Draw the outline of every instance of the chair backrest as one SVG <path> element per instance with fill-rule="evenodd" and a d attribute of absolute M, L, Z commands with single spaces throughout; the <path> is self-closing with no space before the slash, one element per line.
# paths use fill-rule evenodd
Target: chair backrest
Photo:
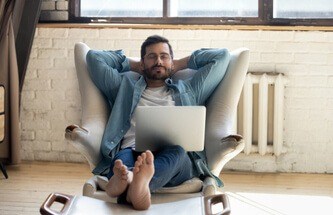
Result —
<path fill-rule="evenodd" d="M 206 120 L 205 149 L 207 158 L 207 162 L 210 169 L 214 174 L 218 175 L 222 169 L 221 163 L 219 162 L 221 159 L 221 152 L 224 151 L 224 147 L 229 147 L 221 145 L 221 139 L 228 136 L 228 135 L 235 134 L 233 129 L 238 103 L 249 66 L 249 50 L 246 48 L 240 48 L 231 52 L 231 59 L 225 76 L 208 100 L 206 105 L 207 111 Z"/>
<path fill-rule="evenodd" d="M 232 129 L 234 117 L 238 102 L 241 92 L 248 66 L 249 56 L 249 51 L 245 47 L 231 52 L 231 61 L 228 67 L 226 75 L 211 96 L 207 104 L 207 110 L 205 148 L 208 160 L 208 164 L 211 169 L 216 169 L 216 160 L 219 159 L 216 151 L 222 138 L 232 133 Z M 100 155 L 99 150 L 103 134 L 110 112 L 108 105 L 103 96 L 94 84 L 90 78 L 87 70 L 86 59 L 86 55 L 90 48 L 85 43 L 77 43 L 75 46 L 75 62 L 81 95 L 82 111 L 82 127 L 86 128 L 89 132 L 90 137 L 91 147 L 95 154 L 96 159 L 88 161 L 91 165 L 95 166 Z M 178 79 L 182 79 L 190 77 L 197 71 L 187 69 L 177 72 L 173 78 Z"/>

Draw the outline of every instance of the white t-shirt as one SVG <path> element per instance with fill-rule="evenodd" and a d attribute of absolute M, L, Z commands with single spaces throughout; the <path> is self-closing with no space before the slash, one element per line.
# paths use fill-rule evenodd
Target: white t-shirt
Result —
<path fill-rule="evenodd" d="M 170 89 L 169 89 L 165 86 L 161 86 L 163 87 L 153 88 L 149 88 L 149 87 L 144 90 L 138 104 L 138 106 L 175 106 L 175 102 L 172 97 L 172 93 Z M 136 110 L 135 110 L 132 117 L 131 122 L 131 126 L 123 138 L 121 148 L 123 149 L 129 147 L 135 148 L 135 136 L 136 114 Z"/>

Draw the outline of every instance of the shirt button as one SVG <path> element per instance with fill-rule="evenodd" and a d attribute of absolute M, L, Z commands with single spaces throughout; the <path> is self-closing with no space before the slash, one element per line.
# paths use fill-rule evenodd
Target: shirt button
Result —
<path fill-rule="evenodd" d="M 125 130 L 121 130 L 121 133 L 125 132 L 123 131 Z"/>
<path fill-rule="evenodd" d="M 113 140 L 112 142 L 111 140 L 111 144 L 114 144 Z"/>

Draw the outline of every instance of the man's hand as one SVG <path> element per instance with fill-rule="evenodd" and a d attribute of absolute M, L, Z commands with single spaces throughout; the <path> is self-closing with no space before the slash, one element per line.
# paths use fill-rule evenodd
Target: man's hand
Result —
<path fill-rule="evenodd" d="M 136 73 L 142 74 L 142 72 L 140 60 L 139 60 L 135 58 L 128 58 L 130 66 L 131 71 L 138 72 Z"/>
<path fill-rule="evenodd" d="M 174 74 L 179 71 L 187 68 L 188 62 L 190 58 L 190 56 L 185 57 L 180 59 L 174 59 L 173 61 L 174 65 L 173 74 Z"/>

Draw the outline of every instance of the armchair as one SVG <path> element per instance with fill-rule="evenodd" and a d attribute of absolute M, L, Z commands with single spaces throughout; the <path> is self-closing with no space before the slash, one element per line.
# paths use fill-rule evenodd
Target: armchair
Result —
<path fill-rule="evenodd" d="M 241 48 L 231 52 L 231 60 L 225 76 L 208 101 L 206 107 L 206 128 L 205 147 L 208 165 L 213 174 L 218 176 L 226 163 L 242 151 L 244 147 L 244 143 L 242 137 L 238 135 L 233 135 L 232 127 L 235 113 L 247 71 L 249 59 L 249 50 L 245 48 Z M 87 160 L 92 170 L 100 159 L 100 145 L 107 120 L 110 112 L 107 103 L 102 95 L 91 80 L 87 70 L 86 59 L 86 55 L 90 48 L 85 43 L 77 43 L 74 50 L 75 54 L 75 63 L 79 84 L 79 89 L 81 94 L 82 112 L 82 125 L 71 125 L 67 127 L 65 135 L 71 142 L 84 156 Z M 198 196 L 202 195 L 206 196 L 215 194 L 216 190 L 214 178 L 207 177 L 203 182 L 197 178 L 191 179 L 176 187 L 168 188 L 163 188 L 152 195 L 152 203 L 174 200 L 176 198 L 186 198 L 186 196 Z M 83 195 L 107 201 L 115 202 L 115 200 L 107 196 L 104 190 L 107 182 L 107 178 L 100 176 L 94 176 L 86 182 L 83 188 Z M 173 78 L 177 79 L 189 77 L 197 71 L 187 69 L 176 73 Z M 161 193 L 169 193 L 169 195 L 164 195 Z M 135 75 L 139 74 L 131 72 Z"/>

